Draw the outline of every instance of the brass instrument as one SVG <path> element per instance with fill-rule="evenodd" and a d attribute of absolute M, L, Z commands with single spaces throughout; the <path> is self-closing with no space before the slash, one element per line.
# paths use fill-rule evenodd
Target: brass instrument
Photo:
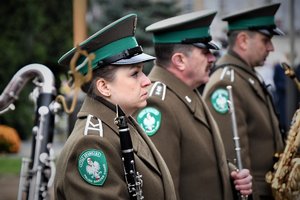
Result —
<path fill-rule="evenodd" d="M 54 128 L 54 116 L 60 107 L 54 100 L 56 93 L 54 82 L 54 77 L 51 71 L 46 66 L 39 64 L 29 64 L 20 69 L 14 76 L 4 90 L 0 97 L 0 111 L 3 113 L 14 107 L 13 102 L 17 100 L 20 92 L 29 80 L 35 78 L 33 81 L 36 87 L 34 91 L 36 93 L 32 97 L 34 98 L 36 106 L 35 112 L 36 116 L 35 121 L 35 125 L 32 131 L 33 135 L 32 140 L 33 145 L 32 147 L 31 158 L 23 158 L 20 176 L 18 195 L 18 200 L 25 199 L 33 200 L 48 199 L 49 197 L 49 189 L 53 182 L 55 173 L 54 152 L 53 154 L 52 144 Z"/>
<path fill-rule="evenodd" d="M 286 63 L 281 63 L 280 65 L 284 70 L 286 75 L 290 77 L 295 83 L 299 91 L 300 91 L 300 83 L 296 76 L 296 75 L 293 69 Z"/>
<path fill-rule="evenodd" d="M 300 141 L 300 109 L 298 109 L 294 115 L 293 118 L 291 127 L 289 131 L 288 137 L 284 151 L 279 157 L 279 161 L 274 165 L 274 173 L 270 171 L 266 174 L 266 181 L 271 185 L 275 199 L 278 200 L 296 200 L 300 199 L 300 158 L 295 158 L 299 147 Z"/>
<path fill-rule="evenodd" d="M 290 130 L 289 130 L 285 148 L 283 153 L 279 155 L 279 159 L 277 163 L 275 163 L 274 168 L 274 172 L 270 171 L 266 174 L 266 180 L 271 186 L 274 196 L 276 200 L 296 200 L 300 199 L 300 158 L 296 156 L 300 145 L 300 108 L 298 108 L 295 113 L 292 120 Z M 298 80 L 294 72 L 291 67 L 290 67 L 285 63 L 280 64 L 285 70 L 285 74 L 291 77 L 296 83 L 300 92 L 300 85 Z"/>
<path fill-rule="evenodd" d="M 232 127 L 233 131 L 233 137 L 235 148 L 236 155 L 237 171 L 239 171 L 243 169 L 242 161 L 241 156 L 241 149 L 239 139 L 240 139 L 238 134 L 236 118 L 235 113 L 233 97 L 232 90 L 232 86 L 230 85 L 229 84 L 226 88 L 229 94 L 229 98 L 227 102 L 228 104 L 229 112 L 231 116 Z M 239 192 L 238 194 L 238 198 L 242 200 L 247 200 L 248 198 L 247 196 L 241 195 Z"/>

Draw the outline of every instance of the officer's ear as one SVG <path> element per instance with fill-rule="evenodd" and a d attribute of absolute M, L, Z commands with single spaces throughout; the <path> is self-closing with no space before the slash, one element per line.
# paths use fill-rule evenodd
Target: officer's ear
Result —
<path fill-rule="evenodd" d="M 111 94 L 110 90 L 108 86 L 108 82 L 104 79 L 103 78 L 99 78 L 96 82 L 96 87 L 100 94 L 104 96 L 105 97 L 109 97 Z"/>
<path fill-rule="evenodd" d="M 245 50 L 247 49 L 250 37 L 249 36 L 245 31 L 240 31 L 242 32 L 238 33 L 236 41 L 240 49 Z"/>
<path fill-rule="evenodd" d="M 178 70 L 183 71 L 185 68 L 186 57 L 183 53 L 177 52 L 178 53 L 174 53 L 171 58 L 171 60 L 173 64 Z"/>

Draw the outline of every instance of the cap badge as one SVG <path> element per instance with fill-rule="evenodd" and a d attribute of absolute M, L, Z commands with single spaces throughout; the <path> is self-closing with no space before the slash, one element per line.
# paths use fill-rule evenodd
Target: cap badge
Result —
<path fill-rule="evenodd" d="M 210 99 L 214 109 L 219 113 L 224 114 L 228 112 L 228 106 L 227 102 L 229 98 L 228 91 L 224 89 L 216 89 L 211 96 L 211 99 Z"/>
<path fill-rule="evenodd" d="M 146 107 L 138 113 L 137 117 L 137 121 L 142 128 L 146 133 L 149 136 L 153 136 L 157 131 L 160 127 L 161 121 L 161 115 L 160 111 L 155 108 L 151 107 Z"/>
<path fill-rule="evenodd" d="M 101 186 L 103 185 L 107 177 L 108 169 L 106 158 L 103 152 L 99 150 L 91 149 L 85 150 L 87 151 L 82 152 L 80 156 L 79 155 L 78 166 L 78 170 L 82 178 L 87 182 L 92 185 Z"/>

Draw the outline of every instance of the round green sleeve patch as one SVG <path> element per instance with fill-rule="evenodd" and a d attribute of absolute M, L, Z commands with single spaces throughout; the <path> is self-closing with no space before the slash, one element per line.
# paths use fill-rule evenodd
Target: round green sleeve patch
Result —
<path fill-rule="evenodd" d="M 210 99 L 214 109 L 219 113 L 224 114 L 228 112 L 228 105 L 227 100 L 228 102 L 229 96 L 228 91 L 225 89 L 216 89 L 212 94 Z"/>
<path fill-rule="evenodd" d="M 151 107 L 146 107 L 139 112 L 137 116 L 137 121 L 142 128 L 146 133 L 148 136 L 152 136 L 157 132 L 160 127 L 161 123 L 161 115 L 160 111 L 155 108 Z"/>
<path fill-rule="evenodd" d="M 82 178 L 87 182 L 92 185 L 101 186 L 103 185 L 107 177 L 108 172 L 108 168 L 106 158 L 103 152 L 99 150 L 93 149 L 88 149 L 81 153 L 78 160 L 78 170 Z"/>

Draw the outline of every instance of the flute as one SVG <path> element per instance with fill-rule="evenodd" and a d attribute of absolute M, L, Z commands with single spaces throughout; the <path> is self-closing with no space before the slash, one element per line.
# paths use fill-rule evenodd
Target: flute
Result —
<path fill-rule="evenodd" d="M 239 140 L 240 140 L 238 133 L 235 112 L 233 97 L 232 90 L 232 86 L 230 85 L 229 84 L 226 88 L 229 94 L 229 98 L 227 102 L 228 103 L 229 111 L 231 118 L 233 133 L 233 137 L 235 148 L 236 157 L 237 171 L 239 171 L 243 169 L 242 161 L 241 156 L 241 149 Z M 243 200 L 247 200 L 248 198 L 247 196 L 241 195 L 239 192 L 238 195 L 239 199 Z"/>

